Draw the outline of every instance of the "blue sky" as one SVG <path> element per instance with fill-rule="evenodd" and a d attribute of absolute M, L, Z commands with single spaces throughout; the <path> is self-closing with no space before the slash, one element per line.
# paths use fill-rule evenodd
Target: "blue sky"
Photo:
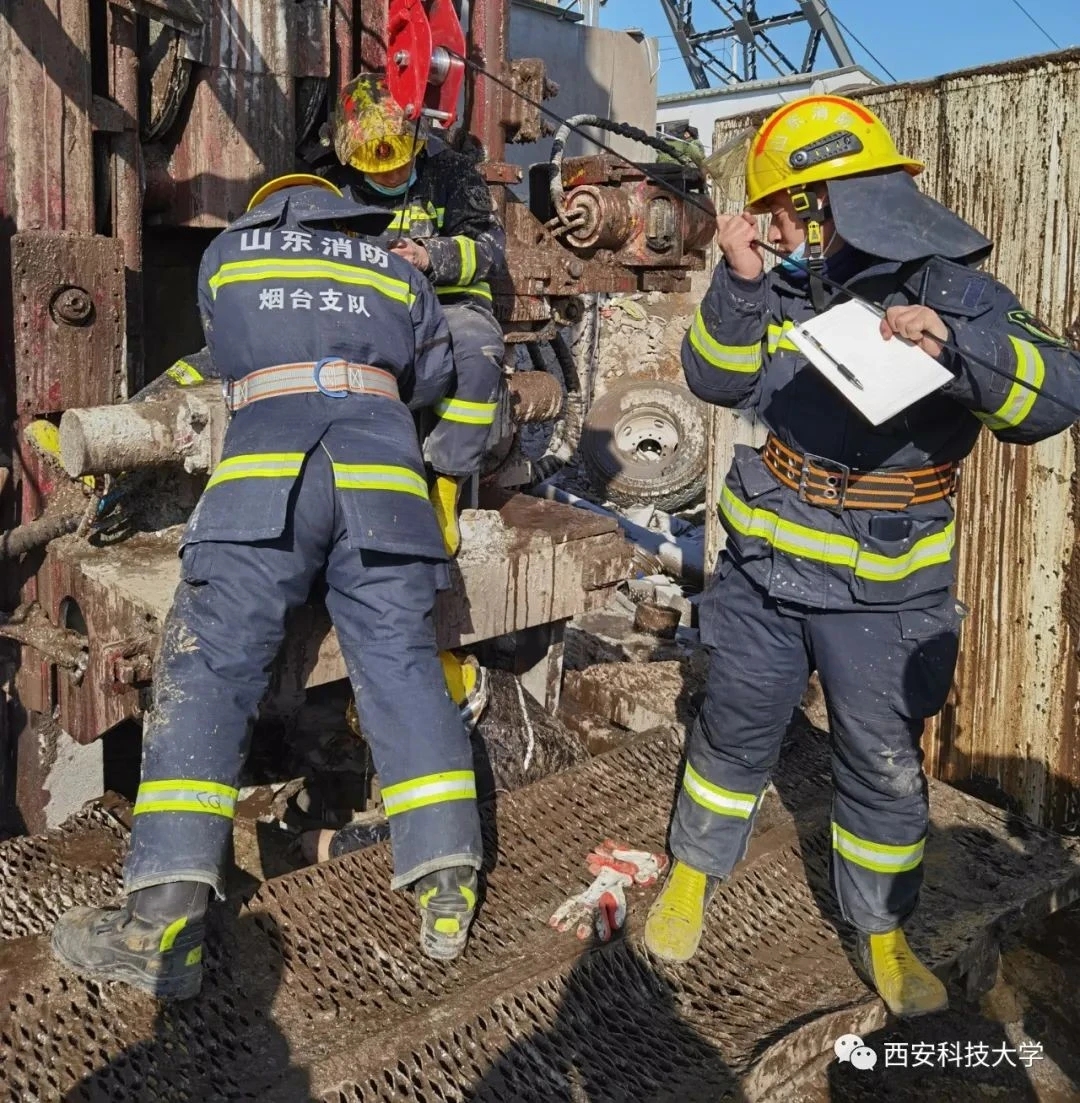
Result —
<path fill-rule="evenodd" d="M 856 61 L 883 79 L 888 79 L 882 65 L 899 80 L 918 79 L 1016 57 L 1051 51 L 1056 47 L 1021 11 L 1014 0 L 903 0 L 886 3 L 875 0 L 829 0 L 834 15 L 863 43 L 862 48 L 849 33 L 846 38 Z M 601 10 L 601 25 L 612 28 L 638 27 L 660 39 L 659 94 L 683 91 L 692 87 L 658 0 L 607 0 Z M 1080 44 L 1080 0 L 1019 0 L 1061 48 Z M 803 26 L 775 32 L 772 39 L 798 66 L 806 36 Z M 720 10 L 708 0 L 695 0 L 694 15 L 698 29 L 715 29 L 724 22 Z M 790 0 L 758 0 L 758 13 L 761 18 L 798 9 Z M 759 58 L 759 75 L 766 78 L 777 74 Z M 824 48 L 819 58 L 819 69 L 830 56 Z M 867 49 L 877 57 L 879 65 L 868 56 Z"/>

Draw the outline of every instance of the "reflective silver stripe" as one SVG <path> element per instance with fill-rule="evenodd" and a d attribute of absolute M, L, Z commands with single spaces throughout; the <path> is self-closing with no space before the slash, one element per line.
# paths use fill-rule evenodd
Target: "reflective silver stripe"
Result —
<path fill-rule="evenodd" d="M 767 330 L 767 351 L 771 356 L 778 348 L 788 351 L 800 352 L 799 348 L 786 336 L 796 326 L 792 320 L 784 320 L 782 325 L 769 324 Z"/>
<path fill-rule="evenodd" d="M 428 486 L 424 477 L 403 466 L 372 464 L 347 464 L 334 462 L 333 467 L 335 486 L 340 489 L 393 491 L 409 494 L 427 499 L 428 495 Z"/>
<path fill-rule="evenodd" d="M 750 345 L 725 345 L 718 342 L 707 330 L 699 307 L 688 335 L 690 344 L 706 362 L 717 369 L 740 373 L 754 373 L 760 369 L 762 362 L 762 349 L 760 341 Z"/>
<path fill-rule="evenodd" d="M 263 453 L 238 455 L 222 460 L 214 471 L 206 485 L 207 490 L 223 482 L 244 478 L 295 478 L 300 472 L 305 457 L 305 453 Z"/>
<path fill-rule="evenodd" d="M 951 520 L 941 530 L 916 540 L 904 554 L 892 557 L 864 550 L 853 537 L 817 529 L 786 520 L 770 510 L 751 507 L 737 498 L 726 485 L 721 492 L 719 506 L 721 518 L 731 530 L 740 535 L 764 540 L 779 551 L 797 557 L 853 569 L 856 576 L 875 582 L 900 581 L 920 569 L 949 562 L 955 541 L 955 524 Z"/>
<path fill-rule="evenodd" d="M 492 300 L 492 293 L 489 285 L 485 282 L 478 282 L 467 286 L 461 285 L 445 285 L 434 287 L 438 297 L 453 295 L 469 294 L 478 296 L 487 300 Z"/>
<path fill-rule="evenodd" d="M 327 279 L 335 282 L 368 287 L 393 300 L 412 306 L 417 298 L 408 283 L 362 267 L 314 258 L 279 258 L 225 262 L 208 281 L 212 296 L 216 299 L 219 288 L 230 284 L 246 282 L 265 282 L 271 279 L 303 280 L 314 279 Z"/>
<path fill-rule="evenodd" d="M 857 865 L 877 873 L 894 874 L 908 871 L 917 867 L 922 862 L 925 845 L 925 838 L 912 845 L 898 845 L 877 843 L 861 838 L 833 823 L 832 828 L 832 846 L 841 856 Z"/>
<path fill-rule="evenodd" d="M 1018 426 L 1028 417 L 1038 395 L 1020 381 L 1041 387 L 1045 376 L 1045 366 L 1042 356 L 1034 344 L 1008 335 L 1015 351 L 1017 382 L 1013 383 L 1003 405 L 993 413 L 976 413 L 977 417 L 992 430 L 999 430 Z"/>
<path fill-rule="evenodd" d="M 396 784 L 383 790 L 381 795 L 386 813 L 388 817 L 442 802 L 465 799 L 474 799 L 476 795 L 475 776 L 473 770 L 459 770 L 428 775 Z"/>
<path fill-rule="evenodd" d="M 486 403 L 457 399 L 443 399 L 436 404 L 435 411 L 441 419 L 460 423 L 487 426 L 493 423 L 497 408 L 497 402 Z"/>
<path fill-rule="evenodd" d="M 316 363 L 312 362 L 273 366 L 255 371 L 241 379 L 222 384 L 228 409 L 235 412 L 257 401 L 291 394 L 318 393 L 320 389 L 315 380 Z M 400 398 L 396 380 L 390 372 L 367 365 L 350 363 L 341 359 L 325 363 L 318 371 L 318 381 L 325 390 L 346 390 L 354 394 L 370 394 L 395 399 Z"/>
<path fill-rule="evenodd" d="M 142 783 L 139 787 L 133 811 L 134 815 L 164 812 L 188 812 L 215 815 L 230 819 L 234 818 L 238 791 L 234 787 L 215 782 L 186 779 L 169 779 Z"/>
<path fill-rule="evenodd" d="M 693 800 L 704 807 L 718 814 L 747 819 L 752 815 L 758 799 L 752 794 L 731 791 L 709 782 L 687 762 L 683 782 L 684 789 Z"/>

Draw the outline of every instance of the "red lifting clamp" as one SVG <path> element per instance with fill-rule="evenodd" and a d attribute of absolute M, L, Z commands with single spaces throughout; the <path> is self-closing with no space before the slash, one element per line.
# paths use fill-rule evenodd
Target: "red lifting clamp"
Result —
<path fill-rule="evenodd" d="M 422 112 L 438 127 L 448 129 L 454 121 L 465 68 L 460 56 L 465 51 L 465 36 L 451 0 L 390 0 L 387 39 L 387 84 L 391 94 L 410 120 L 416 120 Z"/>

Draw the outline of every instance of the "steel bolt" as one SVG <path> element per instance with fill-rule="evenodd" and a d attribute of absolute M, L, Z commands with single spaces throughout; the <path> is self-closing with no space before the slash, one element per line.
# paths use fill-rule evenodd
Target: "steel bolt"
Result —
<path fill-rule="evenodd" d="M 408 63 L 410 58 L 409 52 L 405 50 L 399 50 L 394 56 L 394 63 L 403 69 Z"/>
<path fill-rule="evenodd" d="M 87 322 L 91 316 L 93 309 L 93 302 L 88 292 L 78 287 L 70 287 L 61 291 L 55 296 L 51 305 L 51 312 L 55 321 L 73 325 L 81 325 Z"/>
<path fill-rule="evenodd" d="M 119 657 L 114 660 L 113 667 L 113 681 L 121 685 L 132 686 L 148 683 L 152 680 L 153 666 L 151 657 L 142 654 L 138 654 L 129 658 Z"/>

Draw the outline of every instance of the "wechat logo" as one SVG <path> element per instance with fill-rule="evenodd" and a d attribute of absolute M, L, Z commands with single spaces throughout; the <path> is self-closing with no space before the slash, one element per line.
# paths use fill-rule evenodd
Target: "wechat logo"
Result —
<path fill-rule="evenodd" d="M 854 1068 L 865 1071 L 873 1070 L 878 1061 L 878 1055 L 872 1048 L 866 1045 L 860 1037 L 854 1034 L 846 1034 L 834 1041 L 834 1053 L 839 1061 L 850 1063 Z"/>

